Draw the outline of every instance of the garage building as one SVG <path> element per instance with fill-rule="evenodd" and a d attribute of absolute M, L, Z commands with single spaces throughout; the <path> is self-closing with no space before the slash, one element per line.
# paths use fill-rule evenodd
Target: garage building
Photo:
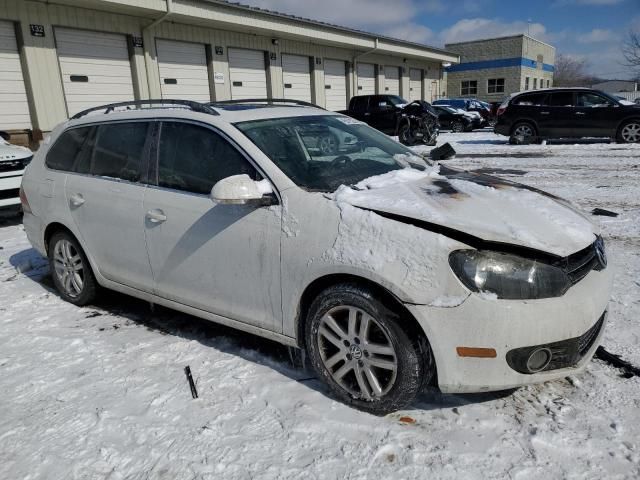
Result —
<path fill-rule="evenodd" d="M 21 131 L 32 143 L 38 141 L 58 123 L 91 106 L 127 100 L 157 98 L 181 98 L 199 101 L 257 98 L 283 98 L 311 102 L 331 110 L 345 110 L 351 97 L 360 94 L 397 94 L 412 100 L 421 99 L 431 101 L 441 93 L 443 64 L 458 63 L 458 55 L 441 49 L 219 0 L 14 0 L 0 0 L 0 128 L 19 138 Z"/>

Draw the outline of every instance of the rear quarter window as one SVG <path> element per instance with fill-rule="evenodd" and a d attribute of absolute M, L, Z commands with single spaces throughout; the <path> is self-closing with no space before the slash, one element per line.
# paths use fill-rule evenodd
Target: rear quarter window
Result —
<path fill-rule="evenodd" d="M 545 93 L 535 93 L 531 94 L 527 94 L 516 97 L 512 102 L 514 105 L 527 106 L 532 106 L 543 105 L 547 94 Z"/>
<path fill-rule="evenodd" d="M 46 156 L 45 164 L 49 168 L 62 171 L 73 171 L 74 167 L 86 152 L 87 140 L 89 137 L 93 127 L 80 127 L 68 130 L 62 133 L 50 149 Z"/>

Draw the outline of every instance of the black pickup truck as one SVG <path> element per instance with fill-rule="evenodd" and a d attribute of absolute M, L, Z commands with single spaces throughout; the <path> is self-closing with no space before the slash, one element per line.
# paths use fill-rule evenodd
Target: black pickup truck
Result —
<path fill-rule="evenodd" d="M 409 102 L 398 95 L 365 95 L 352 97 L 347 110 L 338 112 L 364 122 L 380 131 L 389 135 L 399 135 L 403 144 L 403 128 L 411 122 L 411 131 L 418 127 L 419 119 L 425 115 L 434 119 L 435 130 L 434 135 L 428 135 L 433 139 L 437 133 L 437 114 L 428 102 L 420 101 Z"/>

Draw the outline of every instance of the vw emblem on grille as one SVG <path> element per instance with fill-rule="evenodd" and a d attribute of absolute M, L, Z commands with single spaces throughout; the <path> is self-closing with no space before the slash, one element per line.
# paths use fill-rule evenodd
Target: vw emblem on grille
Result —
<path fill-rule="evenodd" d="M 604 243 L 602 237 L 598 237 L 595 243 L 595 253 L 598 260 L 602 268 L 605 268 L 607 265 L 607 260 Z"/>
<path fill-rule="evenodd" d="M 362 356 L 362 352 L 361 348 L 357 345 L 353 343 L 350 347 L 350 353 L 353 358 L 357 360 L 361 358 Z"/>

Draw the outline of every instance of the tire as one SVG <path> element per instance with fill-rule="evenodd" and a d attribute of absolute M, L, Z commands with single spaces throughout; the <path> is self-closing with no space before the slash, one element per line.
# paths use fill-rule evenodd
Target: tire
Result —
<path fill-rule="evenodd" d="M 536 136 L 536 131 L 534 127 L 530 123 L 526 122 L 517 122 L 513 127 L 511 133 L 510 139 L 510 143 L 515 144 L 525 144 L 532 143 Z"/>
<path fill-rule="evenodd" d="M 70 234 L 60 230 L 52 236 L 49 242 L 48 253 L 50 269 L 54 284 L 63 299 L 75 305 L 82 306 L 89 304 L 95 299 L 98 287 L 96 280 L 86 256 L 76 239 Z"/>
<path fill-rule="evenodd" d="M 399 129 L 398 134 L 399 142 L 406 146 L 413 146 L 417 144 L 415 137 L 411 133 L 411 129 L 409 123 L 404 123 Z"/>
<path fill-rule="evenodd" d="M 460 133 L 464 131 L 465 129 L 463 123 L 459 121 L 454 121 L 451 126 L 451 131 L 454 133 Z"/>
<path fill-rule="evenodd" d="M 331 134 L 327 134 L 320 137 L 318 141 L 318 147 L 321 153 L 325 156 L 329 156 L 338 154 L 339 148 L 339 140 L 335 135 Z"/>
<path fill-rule="evenodd" d="M 621 143 L 640 143 L 640 119 L 632 119 L 623 123 L 617 133 L 616 140 Z"/>
<path fill-rule="evenodd" d="M 420 391 L 435 377 L 435 367 L 430 347 L 424 335 L 411 334 L 401 327 L 403 318 L 386 307 L 373 292 L 356 284 L 345 283 L 333 286 L 320 293 L 313 302 L 306 317 L 305 342 L 311 363 L 318 376 L 327 383 L 335 397 L 346 404 L 375 415 L 382 415 L 393 412 L 412 403 Z M 353 328 L 349 332 L 350 322 Z"/>

